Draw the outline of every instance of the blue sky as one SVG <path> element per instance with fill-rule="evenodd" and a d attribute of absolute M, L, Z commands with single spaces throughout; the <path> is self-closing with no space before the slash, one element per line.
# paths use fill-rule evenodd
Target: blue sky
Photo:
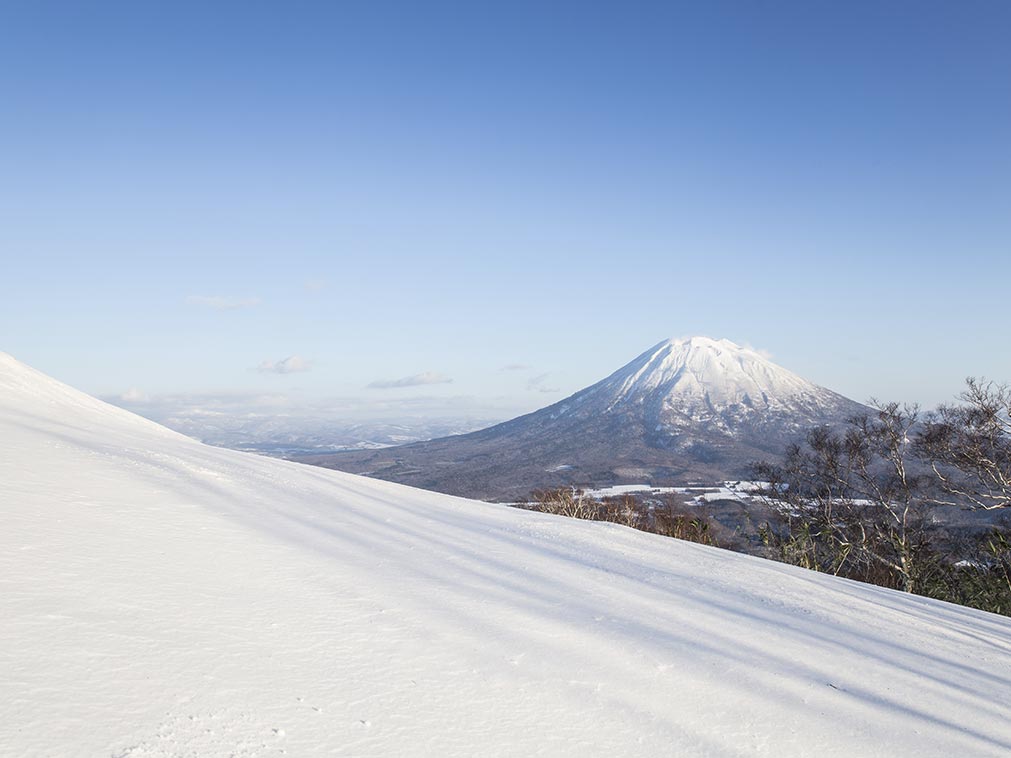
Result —
<path fill-rule="evenodd" d="M 432 408 L 472 406 L 507 414 L 547 404 L 602 377 L 664 337 L 706 334 L 765 349 L 780 364 L 856 399 L 949 400 L 969 374 L 1011 381 L 1008 303 L 1011 262 L 1011 5 L 1001 2 L 488 4 L 288 3 L 55 4 L 13 1 L 0 8 L 0 350 L 95 394 L 235 393 L 354 398 L 367 405 L 432 398 Z"/>

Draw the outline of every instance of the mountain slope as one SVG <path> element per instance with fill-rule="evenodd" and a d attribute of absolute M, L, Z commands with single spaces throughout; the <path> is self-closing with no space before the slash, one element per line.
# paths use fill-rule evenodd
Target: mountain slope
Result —
<path fill-rule="evenodd" d="M 601 486 L 633 482 L 663 484 L 747 477 L 753 461 L 775 458 L 808 429 L 819 424 L 836 424 L 867 409 L 862 405 L 803 379 L 754 352 L 728 341 L 696 337 L 661 342 L 605 379 L 549 407 L 487 429 L 462 435 L 387 449 L 298 458 L 306 462 L 469 497 L 509 499 L 528 494 L 534 488 L 568 485 Z"/>
<path fill-rule="evenodd" d="M 23 756 L 468 756 L 761 755 L 772 756 L 998 756 L 1011 751 L 1011 620 L 610 525 L 534 514 L 202 445 L 72 391 L 0 354 L 0 620 L 0 741 L 4 754 Z"/>

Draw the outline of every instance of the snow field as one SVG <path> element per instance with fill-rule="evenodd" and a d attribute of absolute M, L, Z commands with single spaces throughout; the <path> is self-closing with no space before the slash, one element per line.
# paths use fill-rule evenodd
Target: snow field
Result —
<path fill-rule="evenodd" d="M 454 498 L 341 473 L 204 446 L 80 394 L 0 355 L 0 754 L 15 756 L 645 756 L 996 756 L 1011 753 L 1011 620 L 655 535 Z"/>

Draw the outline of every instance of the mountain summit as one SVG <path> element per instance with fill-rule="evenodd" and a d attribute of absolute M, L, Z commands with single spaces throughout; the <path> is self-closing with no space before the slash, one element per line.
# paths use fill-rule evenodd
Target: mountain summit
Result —
<path fill-rule="evenodd" d="M 705 428 L 715 428 L 733 435 L 746 427 L 768 427 L 774 423 L 805 424 L 835 413 L 841 406 L 851 409 L 855 404 L 842 396 L 818 386 L 775 364 L 755 351 L 738 345 L 726 339 L 716 340 L 705 337 L 667 340 L 656 345 L 604 380 L 574 395 L 566 405 L 587 403 L 595 413 L 615 413 L 639 406 L 643 422 L 658 432 L 675 435 Z"/>
<path fill-rule="evenodd" d="M 772 408 L 780 400 L 803 398 L 819 400 L 824 391 L 796 375 L 776 365 L 758 353 L 725 339 L 717 340 L 705 337 L 665 340 L 644 353 L 603 382 L 602 387 L 616 395 L 618 400 L 639 400 L 660 393 L 674 403 L 674 398 L 697 405 L 724 407 L 739 405 L 751 408 Z"/>
<path fill-rule="evenodd" d="M 666 340 L 657 344 L 603 380 L 551 406 L 478 432 L 376 451 L 363 451 L 305 458 L 308 462 L 466 496 L 506 499 L 527 494 L 534 488 L 568 485 L 598 486 L 622 483 L 682 483 L 692 480 L 712 481 L 746 476 L 753 460 L 776 458 L 811 426 L 836 423 L 867 409 L 858 403 L 808 381 L 775 364 L 757 352 L 727 340 L 695 337 Z"/>

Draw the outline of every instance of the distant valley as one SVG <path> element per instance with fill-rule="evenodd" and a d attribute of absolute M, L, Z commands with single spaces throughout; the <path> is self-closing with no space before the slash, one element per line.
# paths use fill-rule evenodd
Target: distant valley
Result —
<path fill-rule="evenodd" d="M 217 411 L 180 404 L 167 408 L 154 403 L 140 402 L 125 402 L 117 397 L 104 399 L 202 442 L 216 446 L 286 458 L 351 450 L 376 449 L 465 433 L 488 426 L 499 420 L 483 416 L 456 418 L 412 418 L 360 420 L 339 418 L 334 412 L 251 412 L 234 406 Z"/>

